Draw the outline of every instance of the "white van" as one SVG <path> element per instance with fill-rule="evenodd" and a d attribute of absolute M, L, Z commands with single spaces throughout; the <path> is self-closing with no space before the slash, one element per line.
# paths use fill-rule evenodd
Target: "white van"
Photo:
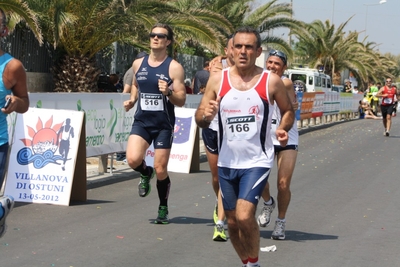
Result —
<path fill-rule="evenodd" d="M 303 68 L 295 68 L 291 69 L 287 69 L 284 74 L 293 81 L 294 86 L 297 91 L 310 92 L 324 92 L 331 91 L 331 77 L 315 69 Z"/>

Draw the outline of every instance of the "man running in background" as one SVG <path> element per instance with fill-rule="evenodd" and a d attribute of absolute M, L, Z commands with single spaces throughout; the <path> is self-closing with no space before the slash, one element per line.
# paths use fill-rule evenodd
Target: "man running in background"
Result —
<path fill-rule="evenodd" d="M 278 216 L 275 222 L 275 227 L 270 238 L 281 240 L 285 238 L 286 213 L 290 202 L 291 196 L 290 185 L 297 157 L 299 136 L 297 126 L 297 121 L 295 118 L 289 133 L 289 140 L 286 146 L 282 147 L 276 137 L 275 132 L 281 121 L 281 116 L 279 108 L 275 106 L 273 111 L 272 120 L 271 136 L 273 141 L 278 170 L 277 175 L 277 180 L 278 194 L 277 198 L 278 206 Z M 287 92 L 295 110 L 297 109 L 298 105 L 295 92 L 292 81 L 283 75 L 287 67 L 287 57 L 282 51 L 276 50 L 271 50 L 268 58 L 266 62 L 266 69 L 277 74 L 282 80 L 285 86 L 284 90 Z M 276 205 L 274 198 L 270 194 L 268 182 L 263 192 L 264 205 L 260 215 L 258 217 L 258 224 L 262 227 L 266 227 L 270 224 L 271 218 L 271 214 Z"/>
<path fill-rule="evenodd" d="M 390 135 L 391 124 L 392 120 L 391 120 L 394 107 L 395 103 L 397 100 L 397 92 L 396 88 L 392 85 L 392 79 L 387 77 L 386 81 L 385 86 L 381 87 L 376 95 L 378 97 L 382 97 L 381 110 L 383 122 L 384 129 L 385 129 L 384 133 L 385 137 Z"/>
<path fill-rule="evenodd" d="M 222 203 L 222 198 L 220 192 L 218 174 L 218 165 L 217 167 L 218 159 L 218 121 L 216 116 L 210 124 L 208 128 L 202 129 L 202 136 L 204 144 L 206 149 L 206 153 L 212 177 L 212 185 L 217 198 L 214 210 L 213 217 L 215 225 L 214 229 L 213 240 L 216 241 L 226 241 L 227 239 L 224 229 L 224 225 L 225 215 Z M 210 75 L 215 75 L 215 73 L 221 74 L 221 70 L 234 65 L 232 54 L 233 45 L 233 41 L 231 36 L 230 36 L 226 45 L 225 49 L 225 56 L 219 56 L 213 59 L 210 63 Z"/>

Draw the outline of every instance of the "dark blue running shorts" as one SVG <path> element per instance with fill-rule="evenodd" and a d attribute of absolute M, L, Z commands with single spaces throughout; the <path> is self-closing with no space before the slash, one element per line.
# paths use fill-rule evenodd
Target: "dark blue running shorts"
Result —
<path fill-rule="evenodd" d="M 132 127 L 130 135 L 131 134 L 141 136 L 149 145 L 153 142 L 154 149 L 169 149 L 172 147 L 173 137 L 173 130 L 162 129 L 154 128 L 145 128 L 138 126 L 134 124 Z"/>
<path fill-rule="evenodd" d="M 256 205 L 260 199 L 264 188 L 268 180 L 270 172 L 270 168 L 258 167 L 251 168 L 247 169 L 234 169 L 223 167 L 218 167 L 219 180 L 224 209 L 227 210 L 232 210 L 236 209 L 236 204 L 238 199 L 243 199 L 248 201 Z"/>
<path fill-rule="evenodd" d="M 204 144 L 206 148 L 210 153 L 218 155 L 218 135 L 217 131 L 215 131 L 209 128 L 205 128 L 203 129 L 202 130 L 202 136 Z"/>

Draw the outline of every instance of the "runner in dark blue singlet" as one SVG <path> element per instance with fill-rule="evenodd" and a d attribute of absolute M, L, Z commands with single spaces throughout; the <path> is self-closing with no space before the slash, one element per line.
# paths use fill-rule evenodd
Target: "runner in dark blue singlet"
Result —
<path fill-rule="evenodd" d="M 167 47 L 173 44 L 173 33 L 171 28 L 165 24 L 156 24 L 152 29 L 149 35 L 151 51 L 149 55 L 134 61 L 132 66 L 134 75 L 131 91 L 130 100 L 125 101 L 124 104 L 126 111 L 131 110 L 137 101 L 137 107 L 131 132 L 128 142 L 126 156 L 127 161 L 130 167 L 141 174 L 141 178 L 138 186 L 139 196 L 145 197 L 151 192 L 151 186 L 150 181 L 156 174 L 158 194 L 160 202 L 158 212 L 158 216 L 154 223 L 161 224 L 168 224 L 168 203 L 169 191 L 171 182 L 167 171 L 167 167 L 172 144 L 175 119 L 174 106 L 183 106 L 186 99 L 186 91 L 184 83 L 184 71 L 182 67 L 179 63 L 168 56 L 167 51 Z M 147 150 L 152 142 L 154 146 L 154 167 L 147 166 L 143 159 Z"/>

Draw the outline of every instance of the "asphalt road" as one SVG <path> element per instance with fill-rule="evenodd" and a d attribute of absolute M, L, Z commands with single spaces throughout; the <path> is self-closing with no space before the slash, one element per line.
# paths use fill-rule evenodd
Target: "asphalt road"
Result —
<path fill-rule="evenodd" d="M 213 228 L 212 213 L 215 199 L 211 185 L 207 162 L 201 164 L 201 172 L 186 174 L 171 173 L 172 185 L 169 206 L 171 222 L 168 226 L 151 224 L 157 215 L 158 199 L 154 180 L 152 193 L 147 198 L 140 198 L 137 193 L 138 176 L 130 172 L 119 172 L 109 181 L 92 182 L 88 191 L 88 201 L 84 203 L 73 203 L 68 207 L 38 204 L 18 203 L 8 218 L 8 232 L 0 241 L 0 267 L 76 267 L 179 266 L 242 266 L 229 241 L 224 243 L 212 241 Z M 399 154 L 400 120 L 395 117 L 391 137 L 383 137 L 382 121 L 366 120 L 355 120 L 304 133 L 300 137 L 300 148 L 292 186 L 292 201 L 287 215 L 286 240 L 280 241 L 270 240 L 272 225 L 261 230 L 261 247 L 276 245 L 276 252 L 260 252 L 260 266 L 298 266 L 302 267 L 339 266 L 359 267 L 378 266 L 399 266 L 400 208 Z M 270 176 L 270 181 L 277 182 L 275 169 Z M 278 214 L 274 210 L 273 217 Z"/>

